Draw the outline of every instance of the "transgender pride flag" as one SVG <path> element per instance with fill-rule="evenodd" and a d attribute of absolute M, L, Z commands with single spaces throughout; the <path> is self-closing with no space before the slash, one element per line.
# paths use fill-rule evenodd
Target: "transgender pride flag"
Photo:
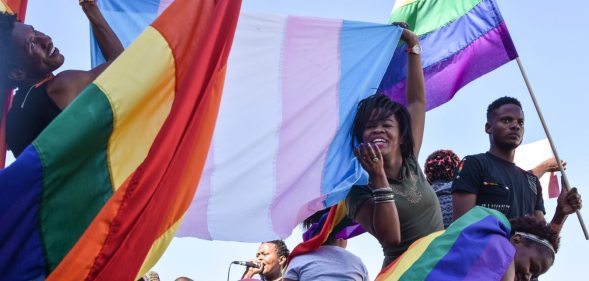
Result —
<path fill-rule="evenodd" d="M 352 153 L 349 133 L 357 102 L 376 91 L 397 45 L 401 29 L 395 26 L 328 19 L 251 14 L 241 13 L 227 65 L 227 74 L 213 139 L 203 173 L 194 198 L 176 235 L 218 240 L 261 241 L 287 237 L 302 220 L 316 211 L 332 205 L 343 199 L 353 184 L 363 179 L 363 172 Z M 100 0 L 99 4 L 107 19 L 124 42 L 131 42 L 142 24 L 147 25 L 166 6 L 164 1 L 138 1 Z"/>

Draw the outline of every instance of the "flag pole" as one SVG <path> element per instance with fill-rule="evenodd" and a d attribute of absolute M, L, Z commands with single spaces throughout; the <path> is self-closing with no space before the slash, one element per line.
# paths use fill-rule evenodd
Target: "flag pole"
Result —
<path fill-rule="evenodd" d="M 563 188 L 566 188 L 567 191 L 571 188 L 566 174 L 560 158 L 557 152 L 556 147 L 554 143 L 545 121 L 542 113 L 525 71 L 522 63 L 519 57 L 517 57 L 516 60 L 526 85 L 532 100 L 541 122 L 546 135 L 550 144 L 554 157 L 555 157 L 560 171 L 564 182 Z M 582 216 L 579 210 L 575 211 L 582 229 L 586 240 L 589 240 L 589 234 L 584 223 Z"/>

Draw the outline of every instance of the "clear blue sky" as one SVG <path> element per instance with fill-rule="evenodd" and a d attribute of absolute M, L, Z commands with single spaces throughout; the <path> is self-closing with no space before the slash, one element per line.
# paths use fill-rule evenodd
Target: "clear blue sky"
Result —
<path fill-rule="evenodd" d="M 589 137 L 589 126 L 584 115 L 589 101 L 585 82 L 589 60 L 583 48 L 588 45 L 586 26 L 586 17 L 589 6 L 586 1 L 574 0 L 565 2 L 522 0 L 497 0 L 513 39 L 533 85 L 561 157 L 568 161 L 568 176 L 573 185 L 581 187 L 581 193 L 589 198 L 583 187 L 589 186 L 589 168 L 586 144 Z M 442 148 L 451 148 L 461 156 L 483 152 L 488 149 L 488 136 L 483 132 L 486 106 L 495 98 L 506 95 L 514 96 L 522 101 L 527 120 L 524 144 L 545 138 L 543 131 L 515 62 L 512 62 L 466 86 L 448 103 L 428 113 L 424 141 L 421 151 L 421 162 L 432 151 Z M 175 239 L 154 270 L 160 273 L 162 280 L 171 280 L 183 274 L 197 280 L 226 280 L 229 262 L 233 260 L 247 260 L 254 257 L 258 244 L 230 242 L 206 241 L 193 238 Z M 63 69 L 88 69 L 90 64 L 88 26 L 76 0 L 30 0 L 27 22 L 53 37 L 55 44 L 67 58 Z M 336 18 L 382 23 L 386 22 L 394 4 L 394 0 L 372 0 L 368 1 L 346 0 L 244 0 L 243 11 Z M 576 216 L 570 216 L 562 233 L 561 247 L 555 265 L 541 280 L 572 280 L 589 276 L 586 256 L 589 252 L 589 242 L 584 240 Z M 365 235 L 351 240 L 349 249 L 364 260 L 373 279 L 380 268 L 382 253 L 375 239 Z M 295 230 L 294 234 L 286 241 L 291 249 L 300 241 L 300 230 Z M 234 265 L 230 280 L 237 280 L 244 268 Z M 555 207 L 555 201 L 546 202 L 547 218 L 551 218 Z M 589 206 L 581 212 L 589 220 Z"/>

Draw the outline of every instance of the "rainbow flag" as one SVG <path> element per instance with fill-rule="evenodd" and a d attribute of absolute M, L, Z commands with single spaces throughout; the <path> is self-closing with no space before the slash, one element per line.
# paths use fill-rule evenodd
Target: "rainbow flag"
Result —
<path fill-rule="evenodd" d="M 375 92 L 390 61 L 401 32 L 399 27 L 342 20 L 241 13 L 231 53 L 228 60 L 227 77 L 213 140 L 196 194 L 176 235 L 182 237 L 256 242 L 288 237 L 296 226 L 305 218 L 317 211 L 333 205 L 343 199 L 352 185 L 367 178 L 352 153 L 349 132 L 357 103 L 363 98 Z M 105 3 L 117 2 L 129 5 L 137 1 L 101 0 L 106 9 L 113 6 Z M 115 29 L 125 29 L 124 24 L 115 24 L 119 19 L 106 17 Z M 154 15 L 161 9 L 157 0 L 150 9 L 142 8 Z M 145 16 L 143 22 L 149 22 L 149 17 Z M 134 16 L 126 20 L 136 20 Z"/>
<path fill-rule="evenodd" d="M 397 0 L 389 22 L 407 22 L 412 30 L 420 37 L 420 43 L 422 47 L 422 61 L 426 83 L 427 103 L 427 108 L 432 109 L 448 101 L 455 95 L 457 91 L 470 82 L 483 75 L 514 59 L 518 56 L 504 21 L 496 4 L 495 0 L 456 0 L 448 1 L 426 0 Z M 401 103 L 405 102 L 406 62 L 407 58 L 406 51 L 407 46 L 403 44 L 397 48 L 393 59 L 379 87 L 392 99 Z"/>
<path fill-rule="evenodd" d="M 153 266 L 172 238 L 194 195 L 210 145 L 224 83 L 227 59 L 231 47 L 241 2 L 234 0 L 177 0 L 129 46 L 127 50 L 62 113 L 55 119 L 12 165 L 0 171 L 0 267 L 0 274 L 3 280 L 124 280 L 135 280 Z"/>
<path fill-rule="evenodd" d="M 26 16 L 27 4 L 28 0 L 0 0 L 0 12 L 7 12 L 13 14 L 17 13 L 17 18 L 20 22 L 24 22 L 25 16 Z"/>
<path fill-rule="evenodd" d="M 449 226 L 446 230 L 433 233 L 414 242 L 404 254 L 382 270 L 375 280 L 379 281 L 398 280 L 404 281 L 437 280 L 500 280 L 515 256 L 515 250 L 509 241 L 511 225 L 505 216 L 494 210 L 476 206 Z"/>

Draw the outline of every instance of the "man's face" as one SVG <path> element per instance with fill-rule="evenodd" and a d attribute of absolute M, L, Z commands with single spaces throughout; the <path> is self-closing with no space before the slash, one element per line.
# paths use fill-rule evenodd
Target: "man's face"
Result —
<path fill-rule="evenodd" d="M 12 42 L 16 51 L 16 56 L 19 62 L 17 68 L 25 72 L 26 78 L 40 78 L 45 77 L 64 64 L 64 57 L 54 45 L 51 38 L 41 32 L 35 30 L 32 26 L 16 22 L 12 34 Z M 11 77 L 14 81 L 16 77 Z"/>
<path fill-rule="evenodd" d="M 284 263 L 285 257 L 278 257 L 278 250 L 274 244 L 270 243 L 262 243 L 259 247 L 256 257 L 259 262 L 263 264 L 263 270 L 261 274 L 266 277 L 279 276 L 281 275 L 282 265 Z"/>
<path fill-rule="evenodd" d="M 521 143 L 523 139 L 524 129 L 524 115 L 520 107 L 514 104 L 505 104 L 494 111 L 490 120 L 485 125 L 485 131 L 490 135 L 492 144 L 501 149 L 510 150 L 517 148 Z"/>

